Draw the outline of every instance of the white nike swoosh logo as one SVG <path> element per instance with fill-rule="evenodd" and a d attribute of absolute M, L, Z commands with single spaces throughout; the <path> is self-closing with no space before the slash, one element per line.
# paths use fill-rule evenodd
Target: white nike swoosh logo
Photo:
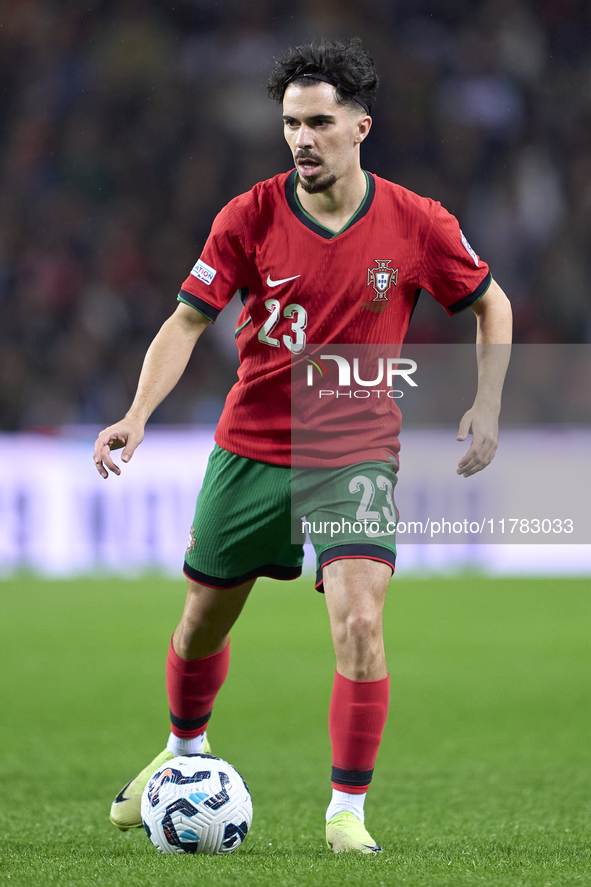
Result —
<path fill-rule="evenodd" d="M 269 287 L 275 287 L 298 278 L 302 275 L 295 275 L 295 276 L 279 280 L 272 280 L 269 274 L 266 282 Z"/>

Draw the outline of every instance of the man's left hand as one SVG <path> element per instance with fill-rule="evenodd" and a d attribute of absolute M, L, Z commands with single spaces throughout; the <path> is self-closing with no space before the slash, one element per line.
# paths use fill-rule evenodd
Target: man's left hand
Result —
<path fill-rule="evenodd" d="M 456 440 L 464 441 L 471 432 L 473 438 L 470 447 L 458 465 L 457 473 L 465 477 L 469 477 L 485 468 L 493 460 L 498 444 L 498 412 L 471 407 L 461 419 Z"/>

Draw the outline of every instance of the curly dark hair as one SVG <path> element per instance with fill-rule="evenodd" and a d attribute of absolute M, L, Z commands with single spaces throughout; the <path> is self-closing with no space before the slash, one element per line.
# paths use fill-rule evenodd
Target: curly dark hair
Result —
<path fill-rule="evenodd" d="M 379 79 L 372 59 L 364 49 L 359 38 L 353 38 L 346 44 L 339 40 L 323 40 L 317 43 L 302 45 L 289 49 L 274 61 L 274 65 L 267 82 L 267 89 L 270 97 L 281 103 L 287 86 L 294 81 L 299 85 L 314 83 L 314 75 L 335 86 L 338 103 L 344 104 L 359 103 L 371 114 L 375 101 Z"/>

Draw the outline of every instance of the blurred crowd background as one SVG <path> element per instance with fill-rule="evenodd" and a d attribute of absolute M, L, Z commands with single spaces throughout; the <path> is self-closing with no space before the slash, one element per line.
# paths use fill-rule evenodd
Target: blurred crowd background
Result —
<path fill-rule="evenodd" d="M 264 85 L 269 63 L 286 45 L 326 36 L 360 36 L 378 66 L 381 81 L 372 134 L 364 146 L 364 167 L 442 203 L 459 218 L 464 231 L 513 302 L 518 343 L 590 343 L 591 305 L 587 288 L 591 270 L 591 6 L 587 0 L 327 0 L 174 0 L 20 0 L 2 4 L 0 23 L 0 428 L 8 430 L 116 421 L 130 405 L 145 349 L 162 321 L 175 309 L 178 290 L 200 253 L 214 216 L 223 204 L 258 181 L 290 168 L 290 154 L 282 138 L 279 106 L 268 99 Z M 180 385 L 155 414 L 156 422 L 215 422 L 237 369 L 232 328 L 236 313 L 230 306 L 203 338 Z M 450 318 L 424 295 L 413 319 L 410 338 L 416 342 L 468 342 L 474 338 L 473 316 Z"/>

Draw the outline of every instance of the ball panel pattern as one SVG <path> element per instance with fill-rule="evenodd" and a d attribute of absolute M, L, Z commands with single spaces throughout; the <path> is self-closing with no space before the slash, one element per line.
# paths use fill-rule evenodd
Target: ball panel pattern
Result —
<path fill-rule="evenodd" d="M 146 833 L 153 844 L 163 853 L 225 854 L 234 851 L 244 840 L 252 821 L 252 801 L 247 785 L 232 765 L 211 755 L 188 755 L 175 758 L 155 772 L 149 781 L 142 796 L 142 819 Z"/>

